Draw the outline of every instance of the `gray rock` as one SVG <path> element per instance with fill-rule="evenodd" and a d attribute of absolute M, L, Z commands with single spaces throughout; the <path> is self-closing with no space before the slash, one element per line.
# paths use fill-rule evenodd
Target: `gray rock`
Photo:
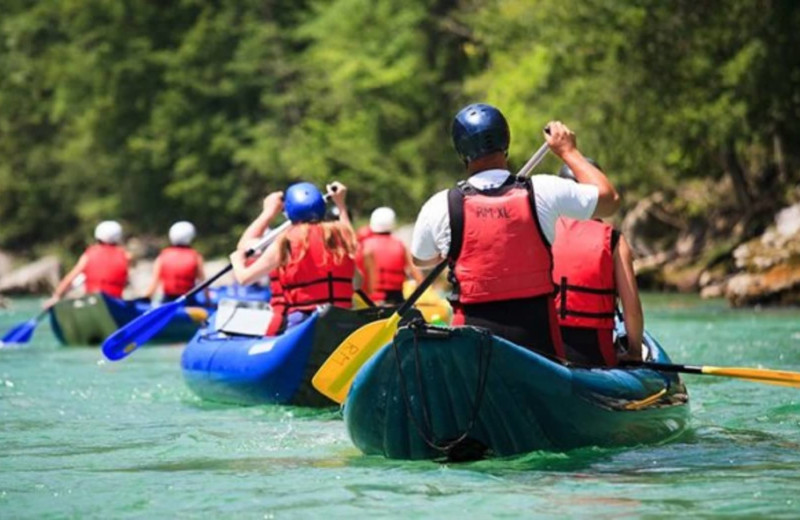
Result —
<path fill-rule="evenodd" d="M 14 270 L 0 279 L 0 293 L 9 294 L 46 294 L 52 292 L 60 280 L 60 262 L 56 256 L 46 256 L 36 261 Z"/>
<path fill-rule="evenodd" d="M 800 203 L 781 210 L 775 217 L 775 223 L 760 236 L 743 244 L 735 249 L 733 254 L 738 271 L 726 284 L 725 295 L 734 306 L 761 304 L 800 304 Z"/>

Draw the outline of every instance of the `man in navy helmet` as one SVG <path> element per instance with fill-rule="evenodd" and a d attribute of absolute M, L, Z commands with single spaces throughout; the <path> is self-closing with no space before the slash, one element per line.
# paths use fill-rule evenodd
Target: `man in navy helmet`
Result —
<path fill-rule="evenodd" d="M 464 108 L 456 115 L 452 128 L 453 143 L 466 168 L 469 177 L 454 188 L 437 193 L 426 202 L 419 214 L 413 234 L 411 252 L 419 266 L 430 266 L 445 258 L 449 259 L 454 290 L 454 326 L 463 324 L 486 327 L 497 335 L 541 353 L 563 359 L 565 355 L 553 302 L 552 263 L 551 245 L 555 238 L 556 222 L 561 215 L 580 220 L 613 215 L 619 207 L 619 196 L 604 174 L 585 159 L 577 148 L 575 134 L 559 121 L 550 122 L 545 137 L 552 151 L 571 167 L 578 181 L 574 183 L 551 175 L 535 175 L 529 180 L 516 178 L 509 170 L 507 156 L 510 140 L 508 124 L 499 109 L 486 104 L 473 104 Z"/>

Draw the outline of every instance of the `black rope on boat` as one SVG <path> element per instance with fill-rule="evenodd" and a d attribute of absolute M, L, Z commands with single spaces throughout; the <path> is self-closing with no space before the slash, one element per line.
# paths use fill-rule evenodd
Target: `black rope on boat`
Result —
<path fill-rule="evenodd" d="M 455 456 L 454 449 L 466 441 L 477 421 L 480 409 L 485 392 L 493 348 L 492 336 L 487 329 L 475 329 L 481 334 L 481 338 L 478 358 L 478 378 L 470 418 L 464 430 L 453 439 L 445 442 L 437 441 L 432 422 L 424 381 L 422 363 L 419 350 L 419 338 L 427 326 L 424 322 L 415 321 L 408 325 L 413 334 L 415 373 L 416 383 L 420 393 L 420 406 L 422 410 L 422 425 L 413 411 L 411 401 L 402 368 L 399 351 L 395 335 L 392 345 L 399 381 L 399 385 L 409 419 L 420 437 L 430 447 L 441 452 L 448 458 L 452 460 L 467 460 L 464 456 Z"/>

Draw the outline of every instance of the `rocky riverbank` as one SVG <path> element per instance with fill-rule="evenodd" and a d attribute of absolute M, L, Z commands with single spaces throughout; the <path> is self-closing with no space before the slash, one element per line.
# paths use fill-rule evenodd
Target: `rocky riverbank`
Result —
<path fill-rule="evenodd" d="M 636 269 L 640 285 L 643 289 L 685 292 L 698 292 L 705 298 L 725 297 L 733 306 L 770 304 L 783 305 L 800 304 L 800 203 L 779 209 L 764 203 L 743 211 L 734 204 L 725 204 L 729 187 L 704 181 L 685 185 L 674 193 L 658 192 L 638 202 L 625 216 L 620 227 L 637 254 Z M 799 192 L 787 198 L 800 199 Z"/>

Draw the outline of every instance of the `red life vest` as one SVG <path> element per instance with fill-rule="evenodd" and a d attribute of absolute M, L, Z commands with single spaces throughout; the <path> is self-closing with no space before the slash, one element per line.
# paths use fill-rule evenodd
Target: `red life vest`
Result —
<path fill-rule="evenodd" d="M 124 249 L 116 245 L 100 243 L 90 246 L 84 253 L 88 260 L 83 272 L 86 278 L 85 283 L 86 293 L 101 292 L 120 299 L 128 279 L 128 257 Z"/>
<path fill-rule="evenodd" d="M 274 336 L 278 334 L 282 325 L 286 307 L 286 302 L 279 276 L 279 270 L 276 269 L 269 273 L 270 281 L 270 303 L 273 313 L 272 318 L 267 328 L 266 335 L 270 336 Z"/>
<path fill-rule="evenodd" d="M 377 280 L 370 280 L 371 293 L 370 298 L 375 301 L 385 301 L 387 291 L 402 291 L 406 276 L 407 253 L 404 244 L 399 240 L 387 234 L 376 234 L 364 240 L 363 245 L 364 254 L 370 254 L 375 262 L 377 273 Z"/>
<path fill-rule="evenodd" d="M 460 183 L 459 187 L 450 191 L 449 196 L 452 242 L 449 254 L 452 274 L 457 288 L 458 302 L 465 304 L 501 301 L 552 295 L 554 290 L 551 273 L 552 261 L 550 247 L 539 226 L 532 186 L 529 181 L 510 177 L 509 184 L 490 192 L 477 191 L 466 183 Z"/>
<path fill-rule="evenodd" d="M 180 247 L 173 246 L 165 248 L 160 254 L 159 259 L 161 264 L 160 275 L 160 280 L 163 287 L 163 291 L 166 296 L 177 296 L 182 295 L 192 289 L 195 284 L 199 274 L 199 254 L 193 249 L 189 247 Z"/>
<path fill-rule="evenodd" d="M 614 328 L 614 316 L 616 297 L 612 240 L 613 228 L 609 225 L 595 220 L 579 221 L 563 217 L 558 220 L 556 230 L 556 239 L 553 245 L 554 266 L 553 279 L 558 289 L 556 300 L 556 308 L 561 326 L 611 330 Z"/>
<path fill-rule="evenodd" d="M 352 308 L 353 284 L 355 264 L 352 258 L 345 255 L 337 265 L 331 254 L 325 249 L 322 224 L 306 224 L 291 227 L 287 233 L 291 253 L 289 260 L 285 265 L 279 268 L 279 279 L 284 291 L 286 303 L 286 312 L 312 310 L 318 305 L 328 303 L 338 307 Z M 307 242 L 307 248 L 301 259 L 299 252 L 303 249 L 303 242 Z M 304 237 L 304 229 L 307 229 L 308 236 Z"/>
<path fill-rule="evenodd" d="M 369 238 L 373 236 L 373 233 L 368 225 L 365 225 L 358 229 L 356 233 L 356 239 L 358 243 L 357 251 L 355 257 L 355 262 L 357 270 L 361 273 L 362 278 L 366 277 L 366 273 L 364 263 L 364 242 Z"/>

